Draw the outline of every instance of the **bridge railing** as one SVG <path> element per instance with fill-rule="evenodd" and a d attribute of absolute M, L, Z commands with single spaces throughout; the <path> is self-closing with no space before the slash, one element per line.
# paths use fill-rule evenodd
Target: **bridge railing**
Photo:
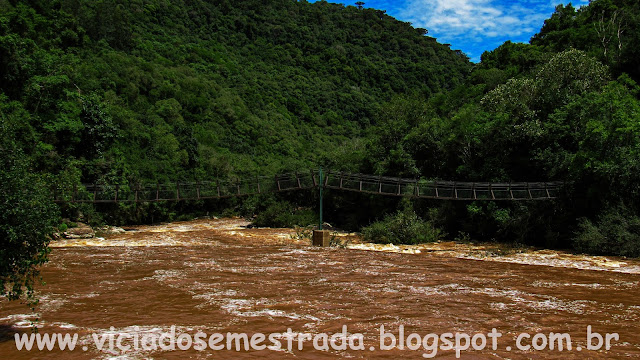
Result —
<path fill-rule="evenodd" d="M 193 200 L 217 199 L 241 196 L 315 188 L 319 186 L 319 174 L 316 169 L 286 174 L 239 179 L 228 179 L 211 181 L 144 184 L 86 184 L 72 188 L 59 186 L 54 189 L 56 202 L 89 203 L 144 202 Z M 332 171 L 328 170 L 323 179 L 324 188 L 383 195 L 449 200 L 482 200 L 491 201 L 508 200 L 512 201 L 525 200 L 547 200 L 556 198 L 565 183 L 559 182 L 520 182 L 508 183 L 462 182 L 400 178 Z"/>
<path fill-rule="evenodd" d="M 313 170 L 309 171 L 241 179 L 228 179 L 212 181 L 145 184 L 125 184 L 121 185 L 105 184 L 85 184 L 72 188 L 63 189 L 59 186 L 54 191 L 55 202 L 89 203 L 143 202 L 194 200 L 217 199 L 266 193 L 316 188 L 318 184 L 318 174 Z"/>
<path fill-rule="evenodd" d="M 560 182 L 535 182 L 501 183 L 471 182 L 461 182 L 399 178 L 341 172 L 327 171 L 324 184 L 326 188 L 374 194 L 396 196 L 452 200 L 486 200 L 490 201 L 505 200 L 545 200 L 557 198 L 564 183 Z"/>

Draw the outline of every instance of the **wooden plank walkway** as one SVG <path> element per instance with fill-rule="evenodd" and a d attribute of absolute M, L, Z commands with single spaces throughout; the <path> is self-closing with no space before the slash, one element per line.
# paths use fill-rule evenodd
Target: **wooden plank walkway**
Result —
<path fill-rule="evenodd" d="M 158 184 L 129 184 L 125 185 L 95 184 L 87 184 L 71 189 L 56 188 L 53 192 L 57 203 L 108 203 L 131 202 L 188 201 L 214 199 L 317 188 L 320 184 L 319 173 L 315 170 L 264 177 L 202 182 L 182 182 Z M 381 195 L 447 200 L 480 201 L 515 201 L 548 200 L 556 198 L 565 183 L 559 182 L 529 182 L 507 183 L 466 182 L 436 181 L 387 177 L 343 172 L 327 171 L 322 184 L 324 188 Z"/>

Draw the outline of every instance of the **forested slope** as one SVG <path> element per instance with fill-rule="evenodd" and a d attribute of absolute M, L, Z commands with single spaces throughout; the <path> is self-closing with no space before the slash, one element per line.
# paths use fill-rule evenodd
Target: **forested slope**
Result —
<path fill-rule="evenodd" d="M 320 2 L 313 4 L 288 0 L 260 1 L 87 1 L 71 0 L 49 1 L 2 1 L 0 29 L 0 91 L 5 114 L 20 125 L 26 152 L 38 163 L 38 169 L 52 173 L 80 168 L 81 174 L 73 179 L 91 182 L 204 180 L 239 173 L 276 172 L 317 163 L 321 155 L 334 146 L 362 134 L 364 128 L 373 123 L 380 108 L 397 93 L 423 97 L 459 86 L 471 66 L 466 57 L 424 35 L 425 31 L 393 19 L 382 12 Z"/>
<path fill-rule="evenodd" d="M 636 1 L 610 0 L 595 0 L 580 9 L 561 5 L 529 44 L 506 43 L 494 51 L 485 53 L 464 84 L 448 93 L 432 97 L 426 102 L 411 97 L 396 99 L 382 110 L 384 120 L 374 126 L 360 162 L 362 171 L 467 181 L 565 181 L 567 185 L 563 197 L 555 202 L 505 204 L 487 203 L 413 204 L 417 212 L 455 237 L 503 241 L 573 249 L 592 253 L 640 256 L 640 101 L 638 49 L 640 7 Z"/>

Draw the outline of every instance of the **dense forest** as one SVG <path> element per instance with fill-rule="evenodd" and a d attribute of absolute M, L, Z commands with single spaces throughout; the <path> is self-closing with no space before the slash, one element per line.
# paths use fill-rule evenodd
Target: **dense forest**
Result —
<path fill-rule="evenodd" d="M 529 44 L 506 43 L 483 56 L 479 65 L 428 35 L 428 31 L 390 17 L 383 11 L 329 3 L 286 0 L 255 1 L 203 0 L 24 0 L 0 0 L 0 112 L 1 190 L 2 275 L 46 259 L 46 237 L 64 217 L 98 223 L 150 222 L 221 211 L 252 217 L 262 225 L 308 225 L 315 220 L 315 193 L 178 204 L 53 205 L 48 184 L 125 183 L 188 181 L 270 174 L 319 166 L 379 175 L 466 181 L 566 181 L 562 197 L 554 202 L 486 203 L 458 203 L 421 200 L 403 201 L 328 191 L 326 220 L 342 227 L 362 231 L 370 240 L 388 242 L 428 241 L 441 238 L 503 241 L 601 254 L 640 256 L 640 86 L 640 51 L 636 45 L 640 37 L 640 4 L 630 0 L 594 0 L 582 9 L 560 5 Z"/>

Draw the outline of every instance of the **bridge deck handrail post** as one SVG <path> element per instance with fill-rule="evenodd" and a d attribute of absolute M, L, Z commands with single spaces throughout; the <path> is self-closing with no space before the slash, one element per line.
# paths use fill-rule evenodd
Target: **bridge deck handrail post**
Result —
<path fill-rule="evenodd" d="M 512 184 L 510 180 L 509 185 L 509 191 L 511 198 L 511 200 L 514 200 L 515 199 L 514 196 L 512 188 Z"/>
<path fill-rule="evenodd" d="M 546 182 L 544 183 L 546 194 L 547 194 L 547 198 L 551 199 L 551 197 L 549 191 L 548 183 Z"/>

